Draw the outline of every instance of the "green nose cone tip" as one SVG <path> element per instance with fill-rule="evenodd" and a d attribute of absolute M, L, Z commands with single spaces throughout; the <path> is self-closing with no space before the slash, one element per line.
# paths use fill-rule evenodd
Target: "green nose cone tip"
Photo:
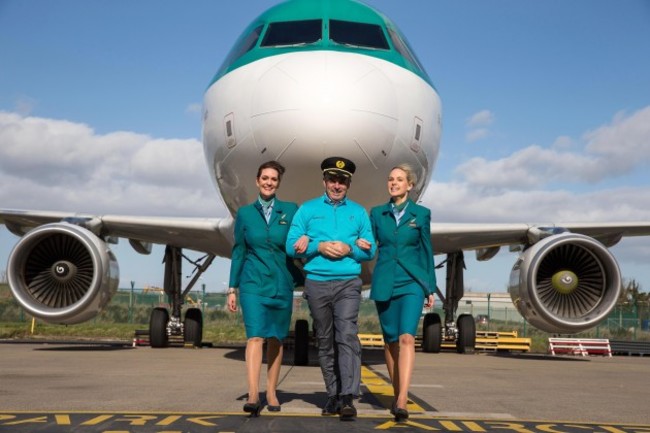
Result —
<path fill-rule="evenodd" d="M 560 293 L 566 295 L 571 294 L 577 288 L 578 284 L 578 278 L 576 274 L 570 271 L 566 270 L 562 270 L 555 273 L 552 277 L 552 285 L 555 290 Z"/>

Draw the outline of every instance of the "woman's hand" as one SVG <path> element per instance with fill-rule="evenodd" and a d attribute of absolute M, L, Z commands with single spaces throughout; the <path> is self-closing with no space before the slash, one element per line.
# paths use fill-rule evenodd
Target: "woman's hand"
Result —
<path fill-rule="evenodd" d="M 236 312 L 237 310 L 236 293 L 234 288 L 230 288 L 228 291 L 227 298 L 227 306 L 229 311 L 232 312 Z"/>
<path fill-rule="evenodd" d="M 425 302 L 424 307 L 428 308 L 432 308 L 435 302 L 434 296 L 435 295 L 431 294 L 429 296 L 425 298 Z"/>
<path fill-rule="evenodd" d="M 371 246 L 371 243 L 368 241 L 362 238 L 358 238 L 360 239 L 357 239 L 356 244 L 360 249 L 365 250 L 370 250 Z"/>
<path fill-rule="evenodd" d="M 309 243 L 309 238 L 307 235 L 303 235 L 294 243 L 293 247 L 296 253 L 301 254 L 305 252 Z"/>

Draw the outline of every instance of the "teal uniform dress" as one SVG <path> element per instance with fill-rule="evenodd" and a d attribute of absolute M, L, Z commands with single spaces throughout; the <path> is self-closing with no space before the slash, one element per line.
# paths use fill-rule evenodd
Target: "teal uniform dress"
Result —
<path fill-rule="evenodd" d="M 275 338 L 281 340 L 287 337 L 290 326 L 293 298 L 293 289 L 298 284 L 302 284 L 302 274 L 285 252 L 285 242 L 292 219 L 298 207 L 295 203 L 279 201 L 276 197 L 273 202 L 268 222 L 265 217 L 262 205 L 258 200 L 239 209 L 236 216 L 234 235 L 235 240 L 232 251 L 229 287 L 239 288 L 240 300 L 247 337 Z"/>
<path fill-rule="evenodd" d="M 402 213 L 398 223 L 391 202 L 372 208 L 370 215 L 372 229 L 378 245 L 378 258 L 373 272 L 370 298 L 375 301 L 385 342 L 390 343 L 398 341 L 401 334 L 409 334 L 415 337 L 425 298 L 436 291 L 436 280 L 433 257 L 433 251 L 430 239 L 430 224 L 431 214 L 429 209 L 419 205 L 408 199 L 402 209 Z"/>

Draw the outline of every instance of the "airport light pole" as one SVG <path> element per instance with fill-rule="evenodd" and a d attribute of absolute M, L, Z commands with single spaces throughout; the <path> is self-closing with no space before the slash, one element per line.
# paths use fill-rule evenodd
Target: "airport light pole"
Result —
<path fill-rule="evenodd" d="M 133 312 L 134 304 L 134 289 L 135 281 L 131 281 L 131 290 L 130 294 L 129 311 L 129 323 L 133 323 L 133 316 L 134 316 Z"/>

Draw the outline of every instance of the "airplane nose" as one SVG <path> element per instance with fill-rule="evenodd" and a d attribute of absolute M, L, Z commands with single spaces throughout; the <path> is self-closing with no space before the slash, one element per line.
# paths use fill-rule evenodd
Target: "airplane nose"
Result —
<path fill-rule="evenodd" d="M 312 155 L 319 148 L 323 156 L 341 153 L 352 159 L 368 158 L 373 161 L 389 153 L 394 141 L 398 115 L 398 103 L 396 91 L 387 75 L 378 65 L 378 59 L 345 53 L 320 51 L 274 57 L 276 61 L 259 78 L 253 92 L 251 119 L 256 143 L 262 143 L 271 154 L 293 159 Z"/>

